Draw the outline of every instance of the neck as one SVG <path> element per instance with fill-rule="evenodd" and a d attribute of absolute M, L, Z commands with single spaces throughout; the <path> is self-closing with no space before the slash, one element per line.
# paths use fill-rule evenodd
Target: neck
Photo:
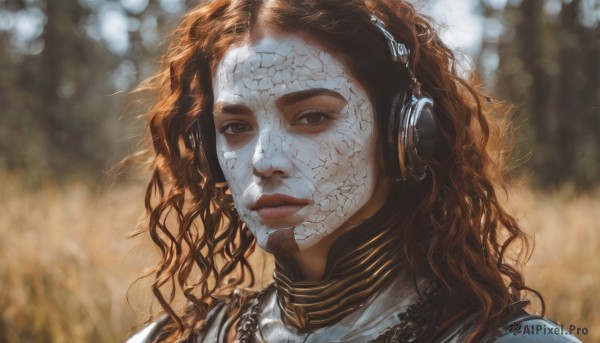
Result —
<path fill-rule="evenodd" d="M 322 279 L 326 264 L 327 252 L 317 247 L 313 246 L 313 247 L 306 249 L 302 254 L 298 254 L 293 257 L 295 262 L 304 278 L 302 279 L 309 281 L 316 281 Z"/>
<path fill-rule="evenodd" d="M 287 322 L 302 330 L 311 330 L 333 324 L 359 307 L 385 283 L 398 275 L 403 266 L 398 251 L 398 234 L 390 221 L 384 222 L 380 218 L 390 218 L 388 213 L 379 214 L 336 239 L 325 257 L 318 255 L 299 258 L 277 257 L 274 277 L 279 305 Z M 322 260 L 327 262 L 315 268 L 304 268 L 295 261 L 307 262 L 303 266 L 316 266 L 306 259 Z M 374 223 L 380 224 L 380 228 L 373 228 Z"/>
<path fill-rule="evenodd" d="M 323 239 L 318 243 L 304 250 L 300 253 L 293 255 L 292 257 L 303 278 L 301 279 L 308 281 L 322 280 L 328 259 L 329 252 L 332 246 L 339 237 L 349 230 L 341 228 Z"/>

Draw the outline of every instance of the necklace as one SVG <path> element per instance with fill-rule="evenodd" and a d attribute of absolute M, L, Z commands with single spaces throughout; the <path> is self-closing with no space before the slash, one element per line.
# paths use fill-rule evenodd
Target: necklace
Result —
<path fill-rule="evenodd" d="M 376 338 L 367 343 L 418 343 L 431 328 L 431 323 L 434 313 L 434 308 L 433 304 L 438 295 L 438 288 L 437 283 L 433 282 L 426 286 L 422 295 L 404 311 L 396 314 L 400 321 L 398 324 L 387 328 Z M 259 311 L 262 300 L 268 289 L 268 287 L 258 293 L 254 302 L 240 317 L 237 329 L 237 342 L 242 343 L 253 343 L 258 325 L 259 319 Z"/>
<path fill-rule="evenodd" d="M 298 329 L 304 331 L 309 331 L 332 325 L 359 307 L 386 282 L 396 274 L 401 265 L 395 246 L 394 233 L 390 228 L 375 233 L 370 239 L 364 240 L 359 237 L 349 236 L 355 238 L 352 245 L 343 243 L 345 253 L 333 258 L 334 262 L 326 270 L 324 279 L 318 281 L 292 280 L 282 265 L 277 262 L 274 274 L 275 286 L 278 301 L 284 320 Z"/>

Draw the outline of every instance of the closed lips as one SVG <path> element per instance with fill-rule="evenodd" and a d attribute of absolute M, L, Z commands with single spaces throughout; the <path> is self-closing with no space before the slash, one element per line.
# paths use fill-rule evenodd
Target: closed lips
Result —
<path fill-rule="evenodd" d="M 304 206 L 310 203 L 309 201 L 292 197 L 286 195 L 278 194 L 271 195 L 262 195 L 251 208 L 251 210 L 259 210 L 263 208 L 270 208 L 286 206 Z"/>
<path fill-rule="evenodd" d="M 275 195 L 262 195 L 251 209 L 256 212 L 263 222 L 265 224 L 272 226 L 284 226 L 296 225 L 298 220 L 295 214 L 311 202 L 306 200 L 294 198 L 286 195 L 277 194 Z"/>

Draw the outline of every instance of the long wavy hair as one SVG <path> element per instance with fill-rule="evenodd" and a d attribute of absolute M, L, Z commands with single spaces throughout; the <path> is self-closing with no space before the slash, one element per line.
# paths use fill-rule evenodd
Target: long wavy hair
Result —
<path fill-rule="evenodd" d="M 529 250 L 528 240 L 515 219 L 503 207 L 496 192 L 504 190 L 506 165 L 512 145 L 508 117 L 511 109 L 484 94 L 474 82 L 461 78 L 457 72 L 455 55 L 441 41 L 428 18 L 418 13 L 405 1 L 379 0 L 217 0 L 202 2 L 182 19 L 163 58 L 161 71 L 146 84 L 157 92 L 157 101 L 146 117 L 154 151 L 153 173 L 147 189 L 145 203 L 149 219 L 148 232 L 163 255 L 154 272 L 153 292 L 164 310 L 171 318 L 168 341 L 183 337 L 203 324 L 208 311 L 216 305 L 218 296 L 229 297 L 235 287 L 254 285 L 254 276 L 248 258 L 255 246 L 255 240 L 237 214 L 227 185 L 213 180 L 205 152 L 193 144 L 197 120 L 212 124 L 213 99 L 212 80 L 217 64 L 232 45 L 241 42 L 257 27 L 272 32 L 299 36 L 323 48 L 339 58 L 369 94 L 380 127 L 384 125 L 392 97 L 408 86 L 408 73 L 391 61 L 389 49 L 381 34 L 370 21 L 370 13 L 385 21 L 389 31 L 410 49 L 410 65 L 422 88 L 434 99 L 438 138 L 427 178 L 421 182 L 399 183 L 391 201 L 395 201 L 401 214 L 397 227 L 404 255 L 413 270 L 429 275 L 439 281 L 447 291 L 448 303 L 460 299 L 461 306 L 480 312 L 476 329 L 469 339 L 474 339 L 497 325 L 503 309 L 529 289 L 525 284 L 520 270 Z M 181 294 L 189 304 L 177 309 L 174 301 Z M 517 247 L 515 256 L 508 251 L 511 246 Z"/>

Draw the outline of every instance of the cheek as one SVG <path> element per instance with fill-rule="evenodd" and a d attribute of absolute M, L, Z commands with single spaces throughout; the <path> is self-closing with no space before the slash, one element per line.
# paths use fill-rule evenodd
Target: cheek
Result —
<path fill-rule="evenodd" d="M 369 197 L 367 190 L 372 189 L 370 179 L 374 179 L 376 155 L 373 126 L 369 121 L 360 120 L 355 123 L 344 123 L 338 127 L 334 131 L 318 140 L 303 145 L 303 149 L 299 151 L 300 164 L 306 166 L 306 170 L 303 174 L 313 191 L 314 201 L 320 211 L 330 211 L 339 207 L 337 215 L 343 215 L 340 211 L 346 212 L 351 211 L 352 203 L 356 204 L 360 202 L 357 197 Z M 345 202 L 348 198 L 351 202 Z"/>
<path fill-rule="evenodd" d="M 320 178 L 333 180 L 334 179 L 342 181 L 346 178 L 360 177 L 364 177 L 366 172 L 369 167 L 376 159 L 376 145 L 373 121 L 371 115 L 362 116 L 363 113 L 370 110 L 368 105 L 357 115 L 350 115 L 348 121 L 342 123 L 325 139 L 320 142 L 318 152 L 309 156 L 311 165 L 314 169 L 317 176 L 316 181 Z"/>
<path fill-rule="evenodd" d="M 223 137 L 218 136 L 216 141 L 219 164 L 222 170 L 234 198 L 240 196 L 247 185 L 250 181 L 252 176 L 251 161 L 251 152 L 244 148 L 236 150 L 228 149 Z"/>

